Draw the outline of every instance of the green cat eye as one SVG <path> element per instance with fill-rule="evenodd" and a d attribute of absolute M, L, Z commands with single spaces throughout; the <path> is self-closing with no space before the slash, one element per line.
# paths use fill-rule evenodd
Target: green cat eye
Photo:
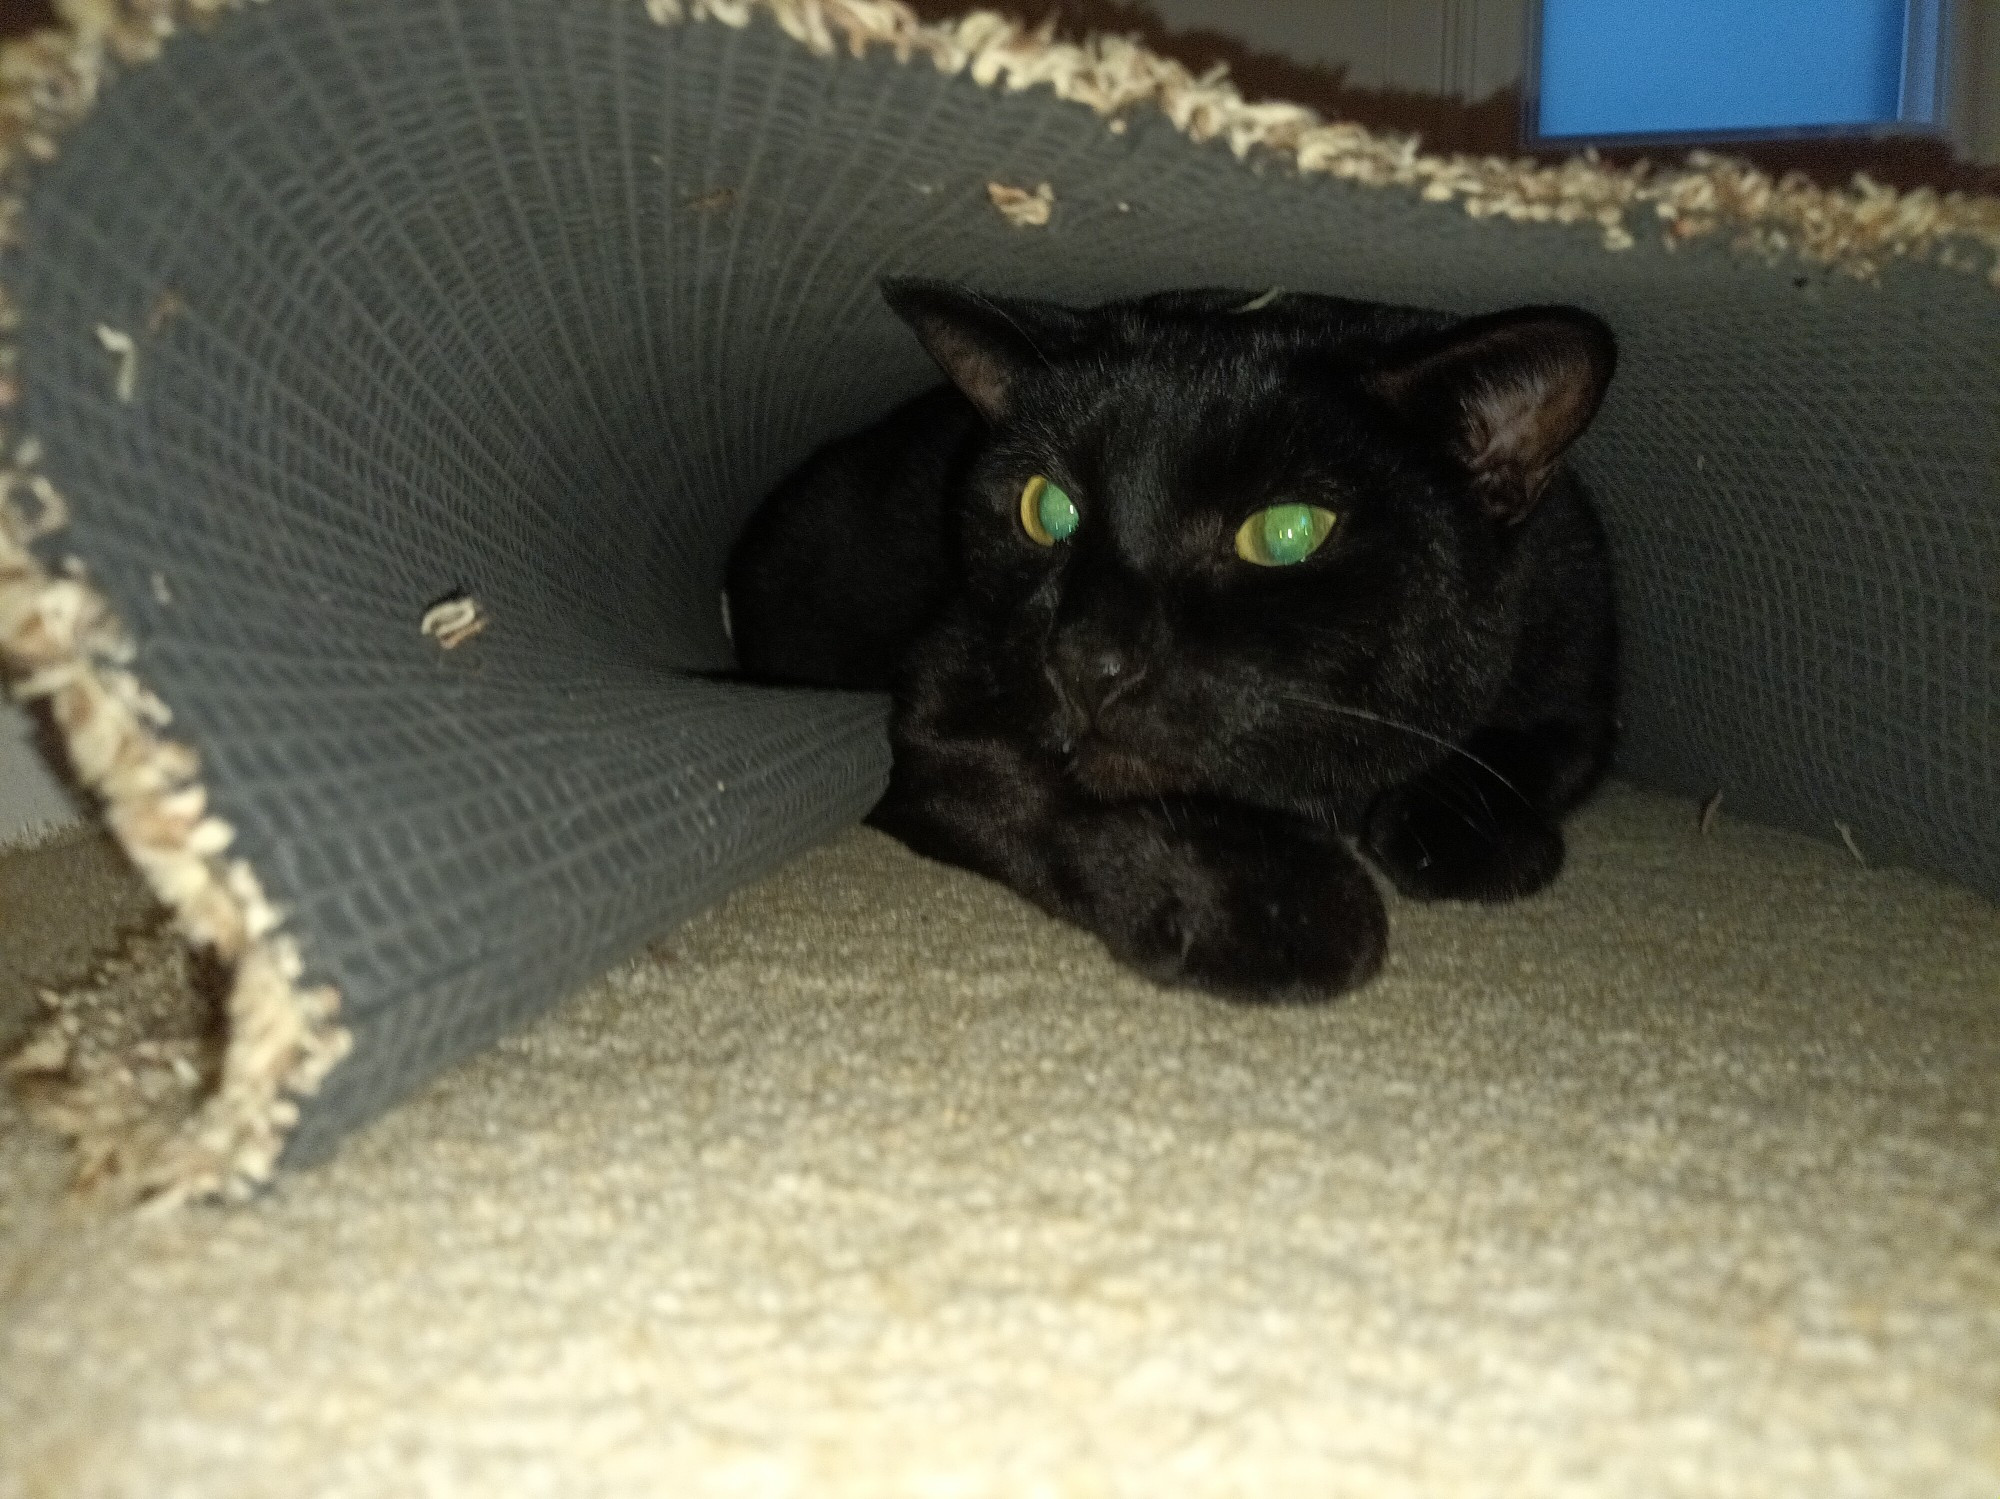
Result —
<path fill-rule="evenodd" d="M 1029 480 L 1022 490 L 1019 512 L 1023 528 L 1031 539 L 1041 546 L 1049 547 L 1073 534 L 1081 521 L 1075 504 L 1063 490 L 1040 474 Z"/>
<path fill-rule="evenodd" d="M 1282 566 L 1300 562 L 1317 551 L 1337 524 L 1336 514 L 1320 507 L 1301 504 L 1283 504 L 1255 512 L 1242 523 L 1235 536 L 1235 549 L 1239 558 L 1259 566 Z"/>

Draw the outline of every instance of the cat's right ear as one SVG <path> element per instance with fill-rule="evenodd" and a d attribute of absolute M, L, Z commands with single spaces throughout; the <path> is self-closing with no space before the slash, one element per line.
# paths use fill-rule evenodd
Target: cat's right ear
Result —
<path fill-rule="evenodd" d="M 1373 387 L 1409 418 L 1443 438 L 1470 473 L 1480 500 L 1494 516 L 1517 522 L 1534 506 L 1563 453 L 1586 427 L 1602 401 L 1616 365 L 1616 344 L 1610 329 L 1595 315 L 1574 307 L 1526 307 L 1461 322 L 1439 336 L 1415 341 L 1403 358 L 1374 377 Z"/>
<path fill-rule="evenodd" d="M 885 280 L 881 289 L 891 309 L 908 324 L 949 379 L 992 422 L 1008 414 L 1012 391 L 1024 371 L 1048 362 L 1050 349 L 1067 340 L 1077 321 L 1077 315 L 1053 304 L 997 300 L 961 286 L 941 282 L 901 278 Z"/>

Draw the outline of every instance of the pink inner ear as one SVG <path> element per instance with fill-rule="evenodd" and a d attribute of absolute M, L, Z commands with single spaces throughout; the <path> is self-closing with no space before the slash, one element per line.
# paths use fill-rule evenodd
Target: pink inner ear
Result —
<path fill-rule="evenodd" d="M 1541 410 L 1549 398 L 1549 381 L 1532 374 L 1518 381 L 1502 383 L 1484 382 L 1466 397 L 1466 442 L 1468 463 L 1478 470 L 1523 462 L 1538 446 Z"/>
<path fill-rule="evenodd" d="M 1448 447 L 1471 472 L 1480 502 L 1497 517 L 1517 521 L 1534 506 L 1565 449 L 1580 435 L 1594 413 L 1615 366 L 1615 345 L 1603 323 L 1576 308 L 1525 308 L 1469 321 L 1445 333 L 1445 343 L 1372 377 L 1375 390 Z"/>
<path fill-rule="evenodd" d="M 1554 408 L 1564 405 L 1560 384 L 1543 368 L 1524 369 L 1516 379 L 1483 381 L 1467 395 L 1465 436 L 1468 462 L 1480 470 L 1506 465 L 1534 467 L 1547 461 L 1564 440 L 1559 434 L 1563 424 Z"/>
<path fill-rule="evenodd" d="M 1490 492 L 1492 508 L 1502 513 L 1521 515 L 1535 502 L 1563 451 L 1582 431 L 1594 409 L 1598 389 L 1587 362 L 1545 357 L 1516 363 L 1500 377 L 1482 379 L 1465 395 L 1461 454 Z"/>
<path fill-rule="evenodd" d="M 991 420 L 998 420 L 1004 412 L 1007 394 L 1007 372 L 1002 360 L 975 339 L 938 321 L 928 320 L 919 326 L 920 335 L 928 350 L 953 383 Z"/>

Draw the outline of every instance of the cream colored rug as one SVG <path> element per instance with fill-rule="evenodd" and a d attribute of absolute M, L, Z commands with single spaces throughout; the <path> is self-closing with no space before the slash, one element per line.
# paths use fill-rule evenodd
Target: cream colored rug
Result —
<path fill-rule="evenodd" d="M 2000 1497 L 2000 911 L 1974 896 L 1726 818 L 1703 836 L 1691 806 L 1615 789 L 1580 819 L 1571 871 L 1552 894 L 1511 910 L 1393 907 L 1395 954 L 1383 981 L 1336 1007 L 1253 1011 L 1153 990 L 1001 890 L 858 830 L 682 930 L 251 1207 L 110 1220 L 51 1205 L 60 1157 L 10 1112 L 1 1168 L 0 1492 L 9 1495 L 814 1495 L 1892 1496 Z M 93 894 L 59 902 L 100 946 L 135 908 L 101 873 Z M 48 889 L 17 882 L 1 1006 L 22 1004 L 20 918 Z M 75 967 L 76 942 L 51 941 L 37 964 Z"/>

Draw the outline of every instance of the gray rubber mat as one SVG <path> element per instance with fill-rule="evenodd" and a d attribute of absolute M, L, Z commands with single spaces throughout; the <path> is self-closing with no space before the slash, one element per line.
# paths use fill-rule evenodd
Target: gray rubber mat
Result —
<path fill-rule="evenodd" d="M 817 58 L 767 24 L 653 26 L 638 5 L 523 0 L 279 0 L 231 15 L 108 85 L 94 114 L 35 179 L 21 252 L 3 270 L 21 308 L 25 419 L 74 515 L 43 557 L 80 556 L 139 640 L 138 671 L 203 758 L 208 788 L 298 939 L 311 981 L 337 984 L 356 1050 L 304 1110 L 291 1155 L 304 1160 L 441 1068 L 732 886 L 864 812 L 887 773 L 881 700 L 743 690 L 683 674 L 727 663 L 717 587 L 734 528 L 770 483 L 811 448 L 931 380 L 929 365 L 874 291 L 879 276 L 911 272 L 1078 300 L 1200 282 L 1317 290 L 1475 311 L 1528 300 L 1581 302 L 1619 330 L 1622 373 L 1580 460 L 1605 506 L 1619 553 L 1628 646 L 1623 769 L 1653 786 L 1726 794 L 1729 809 L 1832 836 L 1838 820 L 1871 859 L 1912 862 L 2000 894 L 1996 579 L 2000 579 L 2000 296 L 1979 277 L 1896 264 L 1873 286 L 1706 249 L 1604 251 L 1589 231 L 1477 221 L 1399 190 L 1352 187 L 1193 145 L 1144 112 L 1123 132 L 1040 91 L 1008 95 L 885 56 Z M 447 653 L 418 632 L 427 605 L 463 589 L 487 609 L 486 632 Z M 1055 187 L 1051 225 L 1015 229 L 987 203 L 988 181 Z M 96 325 L 132 331 L 138 350 L 133 400 L 120 400 Z"/>

